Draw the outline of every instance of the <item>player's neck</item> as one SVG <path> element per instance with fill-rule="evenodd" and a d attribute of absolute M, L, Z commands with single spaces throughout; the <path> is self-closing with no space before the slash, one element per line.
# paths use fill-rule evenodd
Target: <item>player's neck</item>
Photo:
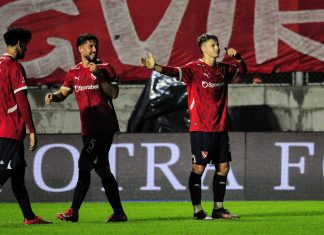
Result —
<path fill-rule="evenodd" d="M 8 54 L 14 58 L 16 58 L 17 54 L 17 48 L 14 46 L 8 46 L 7 49 L 7 54 Z"/>
<path fill-rule="evenodd" d="M 90 61 L 88 61 L 85 57 L 81 57 L 81 61 L 84 68 L 89 68 L 89 65 Z"/>
<path fill-rule="evenodd" d="M 214 66 L 216 63 L 216 58 L 207 56 L 204 56 L 202 59 L 202 61 L 210 66 Z"/>

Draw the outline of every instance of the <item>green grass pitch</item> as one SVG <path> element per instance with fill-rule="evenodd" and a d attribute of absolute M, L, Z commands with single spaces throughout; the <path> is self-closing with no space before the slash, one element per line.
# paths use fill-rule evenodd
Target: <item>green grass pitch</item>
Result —
<path fill-rule="evenodd" d="M 68 234 L 86 235 L 105 234 L 109 234 L 113 235 L 118 234 L 169 234 L 209 234 L 218 234 L 222 235 L 229 234 L 302 234 L 324 234 L 324 201 L 255 201 L 240 201 L 238 202 L 226 202 L 225 205 L 232 213 L 239 214 L 242 218 L 234 220 L 223 220 L 197 221 L 192 219 L 192 208 L 189 202 L 123 202 L 124 208 L 128 216 L 129 221 L 125 223 L 105 223 L 105 219 L 112 212 L 110 206 L 106 203 L 91 203 L 87 202 L 83 204 L 79 213 L 80 218 L 78 223 L 65 222 L 55 219 L 56 213 L 64 211 L 69 205 L 69 203 L 33 203 L 32 205 L 35 212 L 45 218 L 53 221 L 52 225 L 23 225 L 21 213 L 17 203 L 0 203 L 0 234 L 7 235 L 13 234 L 26 235 L 31 234 L 35 235 Z M 204 208 L 210 215 L 213 204 L 212 202 L 203 202 Z"/>

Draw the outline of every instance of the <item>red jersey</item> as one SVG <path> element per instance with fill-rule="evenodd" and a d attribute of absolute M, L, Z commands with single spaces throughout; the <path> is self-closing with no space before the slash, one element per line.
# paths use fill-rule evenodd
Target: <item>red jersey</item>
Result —
<path fill-rule="evenodd" d="M 20 91 L 27 89 L 26 80 L 23 74 L 22 65 L 15 59 L 8 54 L 4 54 L 4 55 L 0 57 L 0 137 L 12 139 L 21 140 L 25 137 L 26 129 L 25 122 L 20 112 L 16 101 L 15 94 Z"/>
<path fill-rule="evenodd" d="M 178 68 L 179 70 L 179 79 L 184 81 L 187 85 L 188 99 L 188 108 L 190 116 L 190 132 L 196 131 L 207 132 L 222 132 L 226 130 L 227 108 L 228 98 L 228 83 L 234 80 L 239 71 L 238 65 L 236 65 L 221 63 L 217 63 L 215 67 L 210 66 L 201 60 L 196 60 Z"/>
<path fill-rule="evenodd" d="M 116 115 L 111 100 L 104 92 L 101 87 L 100 82 L 90 71 L 89 68 L 84 68 L 81 62 L 71 68 L 66 75 L 62 88 L 74 91 L 80 111 L 81 127 L 81 135 L 96 135 L 110 132 L 114 133 L 119 131 L 119 127 Z M 107 79 L 115 79 L 115 72 L 111 65 L 107 63 L 98 64 L 99 69 L 103 69 L 107 71 Z"/>

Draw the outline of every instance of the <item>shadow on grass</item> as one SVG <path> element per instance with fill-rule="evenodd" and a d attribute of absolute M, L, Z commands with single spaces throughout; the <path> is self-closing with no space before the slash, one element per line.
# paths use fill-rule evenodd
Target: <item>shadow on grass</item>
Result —
<path fill-rule="evenodd" d="M 297 216 L 295 217 L 302 216 L 324 216 L 324 211 L 291 211 L 287 212 L 274 212 L 262 213 L 258 213 L 242 215 L 242 217 L 246 218 L 247 217 L 278 217 Z"/>

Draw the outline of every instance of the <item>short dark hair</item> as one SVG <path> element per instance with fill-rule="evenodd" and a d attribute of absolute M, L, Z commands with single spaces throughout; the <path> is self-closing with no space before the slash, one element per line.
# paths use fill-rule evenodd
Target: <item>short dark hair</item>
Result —
<path fill-rule="evenodd" d="M 3 36 L 5 42 L 7 46 L 12 46 L 16 45 L 19 41 L 23 43 L 27 43 L 31 40 L 32 36 L 32 34 L 29 30 L 21 28 L 10 28 Z"/>
<path fill-rule="evenodd" d="M 218 37 L 216 35 L 205 33 L 198 37 L 197 42 L 199 49 L 201 49 L 201 45 L 205 42 L 206 42 L 211 39 L 216 40 L 214 41 L 218 42 Z"/>
<path fill-rule="evenodd" d="M 95 41 L 97 45 L 98 43 L 98 38 L 94 35 L 87 33 L 80 35 L 77 39 L 76 44 L 77 48 L 81 45 L 82 45 L 88 41 Z"/>

